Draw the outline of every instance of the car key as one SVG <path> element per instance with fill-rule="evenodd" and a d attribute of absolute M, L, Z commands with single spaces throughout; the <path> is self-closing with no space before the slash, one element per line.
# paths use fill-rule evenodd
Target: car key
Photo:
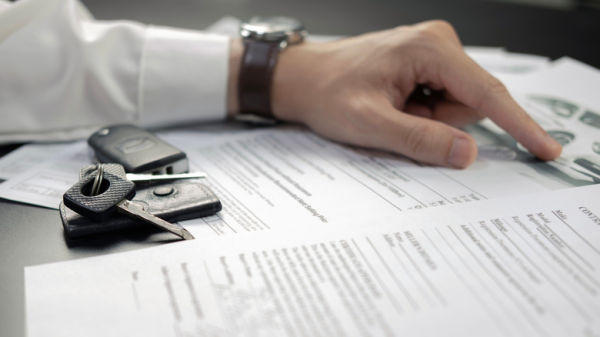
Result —
<path fill-rule="evenodd" d="M 141 128 L 131 125 L 122 124 L 104 127 L 91 135 L 88 139 L 88 143 L 94 151 L 98 161 L 106 163 L 117 163 L 122 164 L 127 172 L 134 173 L 167 173 L 167 174 L 188 172 L 189 161 L 185 153 L 151 133 Z"/>
<path fill-rule="evenodd" d="M 146 211 L 167 221 L 179 226 L 176 222 L 213 216 L 223 208 L 219 199 L 210 188 L 198 180 L 181 180 L 157 185 L 145 185 L 141 187 L 136 187 L 136 193 L 131 202 L 141 205 Z M 106 233 L 135 229 L 143 227 L 150 227 L 145 223 L 117 213 L 100 222 L 85 217 L 66 207 L 61 202 L 59 209 L 65 236 L 69 240 L 73 241 L 83 237 Z"/>
<path fill-rule="evenodd" d="M 94 180 L 96 180 L 96 176 L 91 176 L 78 182 L 65 192 L 63 199 L 65 206 L 82 215 L 90 218 L 99 220 L 106 219 L 112 212 L 117 211 L 125 215 L 139 219 L 168 231 L 184 239 L 194 239 L 193 235 L 183 228 L 175 225 L 159 218 L 145 211 L 142 206 L 129 201 L 135 194 L 135 184 L 121 176 L 108 172 L 104 172 L 100 183 L 99 194 L 92 196 L 92 189 Z"/>
<path fill-rule="evenodd" d="M 100 177 L 99 168 L 102 167 L 104 171 L 109 170 L 115 174 L 133 182 L 163 182 L 188 179 L 194 179 L 205 178 L 208 176 L 203 172 L 195 172 L 175 174 L 145 174 L 125 173 L 123 165 L 110 163 L 108 164 L 98 164 L 86 166 L 80 170 L 80 181 L 91 175 L 96 175 L 96 177 Z"/>

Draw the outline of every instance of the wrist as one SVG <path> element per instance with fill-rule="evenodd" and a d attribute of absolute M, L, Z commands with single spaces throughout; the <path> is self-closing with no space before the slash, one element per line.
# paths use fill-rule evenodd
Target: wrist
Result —
<path fill-rule="evenodd" d="M 302 122 L 302 113 L 306 112 L 308 98 L 313 99 L 314 97 L 310 92 L 318 85 L 318 81 L 314 77 L 316 65 L 314 55 L 315 51 L 314 44 L 307 42 L 298 45 L 290 46 L 279 55 L 279 59 L 273 75 L 271 94 L 271 105 L 273 114 L 277 119 L 294 122 Z"/>
<path fill-rule="evenodd" d="M 306 97 L 312 97 L 306 90 L 312 86 L 316 85 L 316 81 L 312 77 L 314 73 L 310 69 L 315 67 L 314 54 L 316 50 L 314 43 L 305 42 L 301 44 L 290 46 L 281 52 L 278 57 L 278 61 L 273 73 L 271 91 L 271 107 L 273 115 L 278 119 L 293 122 L 301 122 L 301 116 L 305 109 Z M 239 78 L 244 49 L 242 38 L 235 38 L 230 40 L 229 65 L 227 92 L 227 114 L 229 118 L 235 117 L 239 112 Z"/>
<path fill-rule="evenodd" d="M 239 113 L 238 88 L 239 76 L 241 64 L 241 60 L 243 53 L 243 44 L 241 38 L 234 38 L 230 40 L 228 73 L 227 92 L 227 115 L 230 119 Z"/>

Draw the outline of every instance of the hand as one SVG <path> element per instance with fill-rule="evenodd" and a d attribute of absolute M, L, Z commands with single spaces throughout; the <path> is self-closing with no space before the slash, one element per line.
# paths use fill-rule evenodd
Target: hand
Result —
<path fill-rule="evenodd" d="M 561 146 L 544 131 L 512 98 L 503 84 L 480 67 L 465 54 L 458 37 L 450 25 L 442 21 L 431 21 L 411 26 L 406 26 L 326 43 L 306 43 L 290 47 L 282 53 L 275 71 L 272 98 L 273 112 L 279 119 L 303 123 L 322 136 L 345 143 L 393 151 L 425 163 L 462 168 L 472 163 L 478 153 L 474 138 L 457 128 L 488 116 L 540 159 L 550 160 L 560 156 Z M 444 99 L 431 107 L 409 101 L 410 95 L 418 85 L 425 85 L 431 89 L 444 91 Z"/>

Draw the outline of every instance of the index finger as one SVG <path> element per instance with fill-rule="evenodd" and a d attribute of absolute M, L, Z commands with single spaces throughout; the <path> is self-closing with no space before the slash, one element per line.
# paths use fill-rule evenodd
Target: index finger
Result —
<path fill-rule="evenodd" d="M 562 149 L 561 145 L 544 131 L 512 97 L 504 85 L 497 79 L 478 65 L 459 48 L 445 49 L 445 53 L 439 62 L 438 77 L 445 89 L 459 101 L 493 120 L 498 125 L 505 130 L 533 154 L 543 160 L 551 160 L 557 158 L 560 154 Z"/>

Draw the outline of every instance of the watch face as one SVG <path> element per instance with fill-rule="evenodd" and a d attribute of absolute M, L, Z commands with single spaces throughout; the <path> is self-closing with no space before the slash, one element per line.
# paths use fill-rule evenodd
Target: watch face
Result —
<path fill-rule="evenodd" d="M 246 38 L 250 37 L 270 41 L 279 41 L 287 39 L 290 44 L 296 43 L 301 41 L 305 34 L 304 26 L 296 19 L 281 16 L 279 17 L 254 17 L 247 22 L 242 24 L 240 28 L 241 35 Z"/>

